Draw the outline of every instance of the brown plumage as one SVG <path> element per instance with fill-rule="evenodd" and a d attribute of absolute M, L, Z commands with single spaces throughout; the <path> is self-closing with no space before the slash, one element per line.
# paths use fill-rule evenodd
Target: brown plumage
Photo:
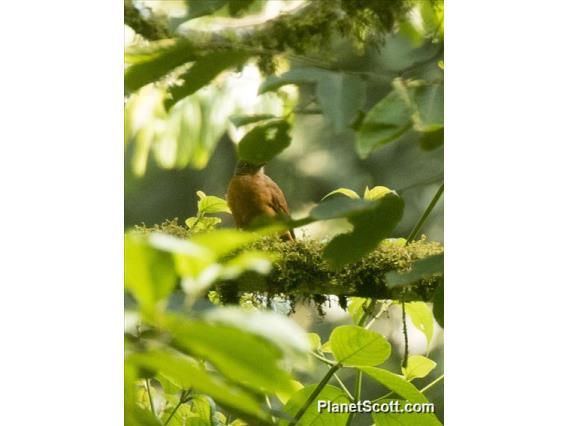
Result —
<path fill-rule="evenodd" d="M 236 224 L 237 228 L 247 228 L 256 219 L 263 217 L 274 218 L 280 216 L 289 216 L 289 212 L 286 200 L 282 191 L 274 181 L 268 176 L 264 174 L 263 165 L 256 165 L 243 161 L 239 161 L 228 187 L 227 200 Z M 289 230 L 281 237 L 286 240 L 294 240 L 295 236 L 293 230 Z"/>

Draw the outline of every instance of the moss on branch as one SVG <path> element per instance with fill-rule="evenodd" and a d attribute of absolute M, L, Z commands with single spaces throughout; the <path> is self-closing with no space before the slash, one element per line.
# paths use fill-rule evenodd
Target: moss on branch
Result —
<path fill-rule="evenodd" d="M 441 280 L 441 276 L 421 280 L 408 287 L 388 288 L 385 282 L 385 274 L 390 271 L 409 271 L 415 261 L 443 252 L 442 244 L 422 238 L 406 245 L 397 240 L 385 240 L 373 251 L 357 262 L 348 265 L 337 271 L 332 270 L 323 257 L 325 242 L 312 239 L 303 239 L 292 242 L 285 242 L 276 237 L 262 239 L 243 249 L 250 249 L 274 253 L 278 256 L 271 271 L 266 277 L 249 271 L 235 280 L 218 283 L 216 289 L 224 302 L 238 301 L 239 295 L 249 293 L 262 294 L 271 297 L 279 295 L 292 300 L 296 298 L 309 298 L 320 304 L 330 295 L 368 297 L 379 299 L 400 299 L 403 291 L 405 301 L 415 300 L 430 301 Z M 191 232 L 188 228 L 177 223 L 177 218 L 149 228 L 144 226 L 136 227 L 141 232 L 161 232 L 183 238 L 191 237 Z"/>

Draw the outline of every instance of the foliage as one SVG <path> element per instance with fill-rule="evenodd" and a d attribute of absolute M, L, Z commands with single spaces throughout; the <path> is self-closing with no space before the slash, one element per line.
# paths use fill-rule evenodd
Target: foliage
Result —
<path fill-rule="evenodd" d="M 413 240 L 441 194 L 442 187 L 408 238 L 391 238 L 405 211 L 404 193 L 376 185 L 361 195 L 343 186 L 331 192 L 299 219 L 282 220 L 244 231 L 222 227 L 223 214 L 231 213 L 224 198 L 198 191 L 197 212 L 182 225 L 175 219 L 148 228 L 143 224 L 125 234 L 125 424 L 130 425 L 263 425 L 352 424 L 353 414 L 317 411 L 319 399 L 344 403 L 361 401 L 361 382 L 373 383 L 374 402 L 429 403 L 425 390 L 440 382 L 443 374 L 421 390 L 415 383 L 433 374 L 438 366 L 427 355 L 411 354 L 404 347 L 404 367 L 395 367 L 396 346 L 384 335 L 371 329 L 372 323 L 397 306 L 403 306 L 409 325 L 423 334 L 429 347 L 434 339 L 436 323 L 443 325 L 443 245 L 424 238 Z M 237 145 L 238 157 L 262 165 L 298 143 L 293 133 L 300 114 L 321 114 L 334 135 L 349 135 L 362 159 L 412 134 L 425 152 L 443 145 L 443 6 L 441 2 L 350 0 L 313 1 L 259 24 L 202 31 L 217 19 L 232 20 L 250 16 L 264 7 L 258 0 L 190 0 L 183 2 L 125 2 L 125 22 L 136 33 L 125 52 L 125 141 L 134 175 L 145 175 L 149 161 L 164 169 L 205 168 L 220 139 L 227 134 Z M 380 47 L 392 31 L 398 31 L 411 41 L 421 59 L 401 70 L 379 70 L 346 65 L 333 47 L 345 45 L 362 55 Z M 296 301 L 305 297 L 316 303 L 323 315 L 323 304 L 335 299 L 351 318 L 351 324 L 336 326 L 329 335 L 308 333 L 276 310 L 293 311 Z M 282 230 L 341 219 L 351 227 L 346 232 L 324 240 L 306 237 L 287 243 L 277 237 Z M 435 414 L 398 413 L 372 413 L 374 424 L 436 425 L 441 423 Z M 377 80 L 388 78 L 392 89 L 375 99 L 367 98 Z M 351 392 L 337 373 L 355 375 L 355 386 Z M 238 73 L 254 77 L 251 87 L 243 88 Z M 183 4 L 182 13 L 162 13 Z M 279 299 L 285 308 L 269 309 Z M 241 307 L 221 306 L 239 302 Z"/>

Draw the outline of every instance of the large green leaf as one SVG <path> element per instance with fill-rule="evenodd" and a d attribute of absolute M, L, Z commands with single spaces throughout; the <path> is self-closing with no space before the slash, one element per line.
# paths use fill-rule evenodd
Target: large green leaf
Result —
<path fill-rule="evenodd" d="M 432 131 L 423 133 L 421 137 L 418 142 L 421 148 L 426 151 L 431 151 L 435 149 L 444 144 L 444 128 L 442 127 L 437 130 Z"/>
<path fill-rule="evenodd" d="M 356 144 L 357 151 L 361 157 L 365 158 L 373 151 L 397 139 L 412 126 L 411 115 L 412 112 L 407 101 L 398 90 L 393 90 L 370 110 L 365 117 L 357 133 Z"/>
<path fill-rule="evenodd" d="M 403 200 L 394 192 L 390 192 L 378 200 L 371 203 L 372 208 L 349 216 L 348 220 L 354 227 L 352 232 L 336 236 L 325 248 L 323 255 L 325 259 L 329 262 L 332 268 L 338 269 L 349 263 L 355 262 L 373 250 L 379 244 L 381 240 L 389 236 L 402 217 L 404 206 Z"/>
<path fill-rule="evenodd" d="M 366 94 L 364 82 L 359 78 L 343 73 L 328 73 L 320 76 L 316 91 L 317 98 L 325 117 L 332 126 L 335 132 L 338 133 L 349 127 L 356 117 L 358 112 L 364 106 Z"/>
<path fill-rule="evenodd" d="M 385 274 L 385 281 L 388 287 L 400 286 L 410 284 L 422 279 L 426 279 L 431 277 L 435 274 L 442 274 L 444 270 L 444 253 L 431 256 L 415 261 L 410 271 L 403 272 L 391 271 Z"/>
<path fill-rule="evenodd" d="M 198 199 L 198 213 L 205 214 L 219 213 L 223 212 L 227 213 L 231 213 L 231 211 L 227 204 L 226 200 L 219 197 L 213 196 L 207 196 L 203 191 L 197 191 Z"/>
<path fill-rule="evenodd" d="M 159 373 L 173 383 L 183 389 L 193 388 L 210 396 L 221 404 L 237 410 L 263 419 L 267 417 L 254 397 L 247 392 L 216 377 L 204 369 L 195 361 L 188 357 L 178 353 L 156 350 L 148 352 L 131 354 L 127 358 L 127 365 L 132 365 Z"/>
<path fill-rule="evenodd" d="M 176 285 L 177 279 L 173 260 L 170 254 L 150 246 L 147 239 L 143 236 L 135 233 L 129 233 L 125 235 L 124 247 L 125 253 L 125 288 L 131 291 L 143 310 L 149 312 L 153 311 L 157 302 L 164 299 L 169 295 Z"/>
<path fill-rule="evenodd" d="M 165 101 L 165 106 L 168 110 L 180 100 L 192 94 L 209 83 L 224 70 L 241 65 L 247 60 L 250 54 L 246 52 L 234 50 L 228 51 L 219 51 L 211 53 L 195 61 L 191 68 L 179 77 L 184 82 L 180 85 L 169 87 L 169 97 Z"/>
<path fill-rule="evenodd" d="M 135 91 L 143 86 L 159 79 L 183 64 L 195 60 L 198 56 L 198 52 L 190 41 L 183 38 L 172 40 L 161 40 L 156 42 L 152 42 L 147 46 L 142 49 L 138 48 L 130 49 L 126 54 L 126 60 L 132 64 L 125 70 L 125 90 L 129 92 Z"/>
<path fill-rule="evenodd" d="M 401 376 L 384 369 L 373 367 L 357 367 L 372 378 L 377 381 L 390 390 L 413 403 L 424 403 L 429 402 L 427 398 L 411 383 Z"/>
<path fill-rule="evenodd" d="M 268 123 L 257 126 L 243 137 L 238 146 L 238 152 L 239 158 L 254 164 L 264 164 L 270 160 L 289 146 L 291 141 L 289 133 L 290 126 L 288 122 L 284 120 L 275 120 Z"/>
<path fill-rule="evenodd" d="M 215 324 L 198 320 L 188 320 L 173 316 L 169 316 L 166 322 L 168 329 L 173 337 L 175 346 L 183 351 L 211 362 L 220 372 L 232 380 L 254 389 L 270 392 L 291 390 L 291 376 L 278 365 L 282 355 L 281 350 L 267 340 L 256 335 L 246 332 L 235 327 L 222 324 Z"/>
<path fill-rule="evenodd" d="M 373 412 L 372 417 L 376 426 L 442 426 L 442 424 L 434 414 L 430 413 L 420 413 L 410 412 L 406 413 L 382 412 Z M 385 399 L 380 401 L 381 404 L 385 404 L 402 409 L 409 401 L 403 400 L 399 400 Z"/>
<path fill-rule="evenodd" d="M 334 386 L 329 385 L 325 385 L 317 397 L 309 406 L 297 424 L 299 426 L 344 426 L 349 416 L 349 413 L 332 413 L 325 409 L 318 410 L 318 401 L 323 401 L 333 404 L 345 404 L 350 402 L 346 394 L 340 389 Z M 283 411 L 292 417 L 298 412 L 315 389 L 317 385 L 313 384 L 303 388 L 293 394 L 284 407 Z M 290 422 L 282 420 L 278 425 L 285 426 Z"/>
<path fill-rule="evenodd" d="M 331 349 L 337 361 L 345 365 L 352 366 L 371 366 L 380 364 L 387 360 L 391 353 L 391 345 L 382 335 L 355 325 L 347 325 L 336 327 L 332 332 L 330 337 Z"/>

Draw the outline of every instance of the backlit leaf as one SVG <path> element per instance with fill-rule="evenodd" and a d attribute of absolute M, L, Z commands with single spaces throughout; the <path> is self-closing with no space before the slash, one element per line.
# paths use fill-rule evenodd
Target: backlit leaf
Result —
<path fill-rule="evenodd" d="M 350 325 L 336 327 L 331 334 L 330 339 L 332 352 L 338 362 L 350 366 L 371 366 L 380 364 L 387 360 L 391 353 L 391 345 L 383 336 L 377 333 L 358 326 Z"/>

